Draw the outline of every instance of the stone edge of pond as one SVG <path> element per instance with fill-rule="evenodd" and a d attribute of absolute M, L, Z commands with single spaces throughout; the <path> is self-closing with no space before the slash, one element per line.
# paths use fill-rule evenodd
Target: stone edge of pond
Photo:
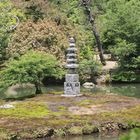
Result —
<path fill-rule="evenodd" d="M 124 123 L 107 122 L 109 123 L 104 123 L 97 126 L 90 124 L 88 124 L 84 126 L 78 126 L 74 125 L 66 127 L 58 128 L 57 129 L 44 127 L 45 128 L 39 128 L 32 130 L 25 130 L 21 132 L 22 131 L 10 133 L 6 132 L 0 132 L 1 133 L 1 140 L 22 140 L 33 139 L 33 140 L 37 139 L 50 138 L 55 139 L 56 137 L 60 137 L 71 136 L 71 135 L 75 136 L 80 135 L 84 135 L 99 134 L 105 134 L 107 135 L 109 133 L 125 131 L 135 128 L 140 128 L 140 124 L 133 124 L 135 123 L 129 124 Z"/>

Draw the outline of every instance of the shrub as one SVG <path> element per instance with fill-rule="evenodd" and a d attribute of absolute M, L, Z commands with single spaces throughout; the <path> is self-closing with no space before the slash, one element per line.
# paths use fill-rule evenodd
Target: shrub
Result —
<path fill-rule="evenodd" d="M 1 79 L 0 83 L 0 87 L 6 87 L 17 84 L 18 83 L 31 83 L 35 85 L 36 89 L 36 93 L 41 93 L 41 90 L 40 85 L 44 77 L 52 76 L 57 78 L 61 78 L 61 77 L 64 73 L 61 66 L 57 60 L 53 55 L 47 54 L 43 52 L 34 51 L 30 51 L 20 57 L 16 60 L 12 60 L 7 63 L 5 68 L 1 71 L 0 72 L 0 79 Z"/>

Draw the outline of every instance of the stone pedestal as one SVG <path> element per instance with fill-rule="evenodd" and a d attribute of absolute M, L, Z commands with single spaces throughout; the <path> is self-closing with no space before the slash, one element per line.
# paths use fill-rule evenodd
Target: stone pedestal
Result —
<path fill-rule="evenodd" d="M 80 88 L 79 75 L 77 74 L 66 74 L 65 78 L 66 82 L 64 84 L 64 94 L 67 95 L 76 95 L 80 94 Z"/>
<path fill-rule="evenodd" d="M 67 95 L 76 95 L 80 94 L 80 82 L 73 82 L 67 83 L 69 82 L 64 82 L 64 94 Z"/>

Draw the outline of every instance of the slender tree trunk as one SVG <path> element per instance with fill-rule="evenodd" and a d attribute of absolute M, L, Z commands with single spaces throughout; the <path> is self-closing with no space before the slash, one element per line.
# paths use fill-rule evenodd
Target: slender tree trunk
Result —
<path fill-rule="evenodd" d="M 92 29 L 96 42 L 99 53 L 101 63 L 104 65 L 106 65 L 105 58 L 104 60 L 102 45 L 99 34 L 97 31 L 95 23 L 95 16 L 91 13 L 91 9 L 89 8 L 87 0 L 83 0 L 83 4 L 86 10 L 86 12 L 89 18 L 89 20 L 92 26 Z"/>
<path fill-rule="evenodd" d="M 40 84 L 36 82 L 35 84 L 36 92 L 34 93 L 38 94 L 42 94 L 42 92 Z"/>

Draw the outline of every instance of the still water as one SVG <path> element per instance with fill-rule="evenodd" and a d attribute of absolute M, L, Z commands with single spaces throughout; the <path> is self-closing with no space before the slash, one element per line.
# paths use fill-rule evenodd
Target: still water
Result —
<path fill-rule="evenodd" d="M 108 85 L 104 86 L 106 85 L 97 86 L 92 89 L 88 89 L 84 88 L 81 86 L 81 92 L 84 93 L 103 94 L 109 94 L 122 95 L 132 97 L 140 98 L 140 84 L 111 84 L 113 85 Z M 17 99 L 19 98 L 31 96 L 35 94 L 35 88 L 29 88 L 25 89 L 18 89 L 18 91 L 17 92 L 13 92 L 4 94 L 3 91 L 0 95 L 1 95 L 0 98 L 13 98 Z M 50 86 L 50 85 L 46 87 L 42 87 L 42 89 L 43 93 L 54 92 L 63 92 L 63 86 Z"/>
<path fill-rule="evenodd" d="M 97 86 L 92 89 L 88 89 L 81 87 L 81 92 L 85 93 L 102 94 L 111 94 L 120 95 L 132 97 L 140 98 L 140 84 L 114 84 L 110 85 L 105 85 Z M 48 86 L 45 90 L 44 88 L 44 92 L 54 92 L 61 91 L 59 92 L 63 91 L 63 86 Z"/>
<path fill-rule="evenodd" d="M 114 132 L 114 135 L 113 133 L 105 135 L 101 135 L 97 134 L 90 135 L 76 136 L 69 136 L 57 138 L 51 138 L 46 140 L 120 140 L 121 137 L 125 135 L 128 135 L 126 134 L 130 132 L 129 131 L 126 131 L 122 132 L 118 133 L 120 132 Z"/>

